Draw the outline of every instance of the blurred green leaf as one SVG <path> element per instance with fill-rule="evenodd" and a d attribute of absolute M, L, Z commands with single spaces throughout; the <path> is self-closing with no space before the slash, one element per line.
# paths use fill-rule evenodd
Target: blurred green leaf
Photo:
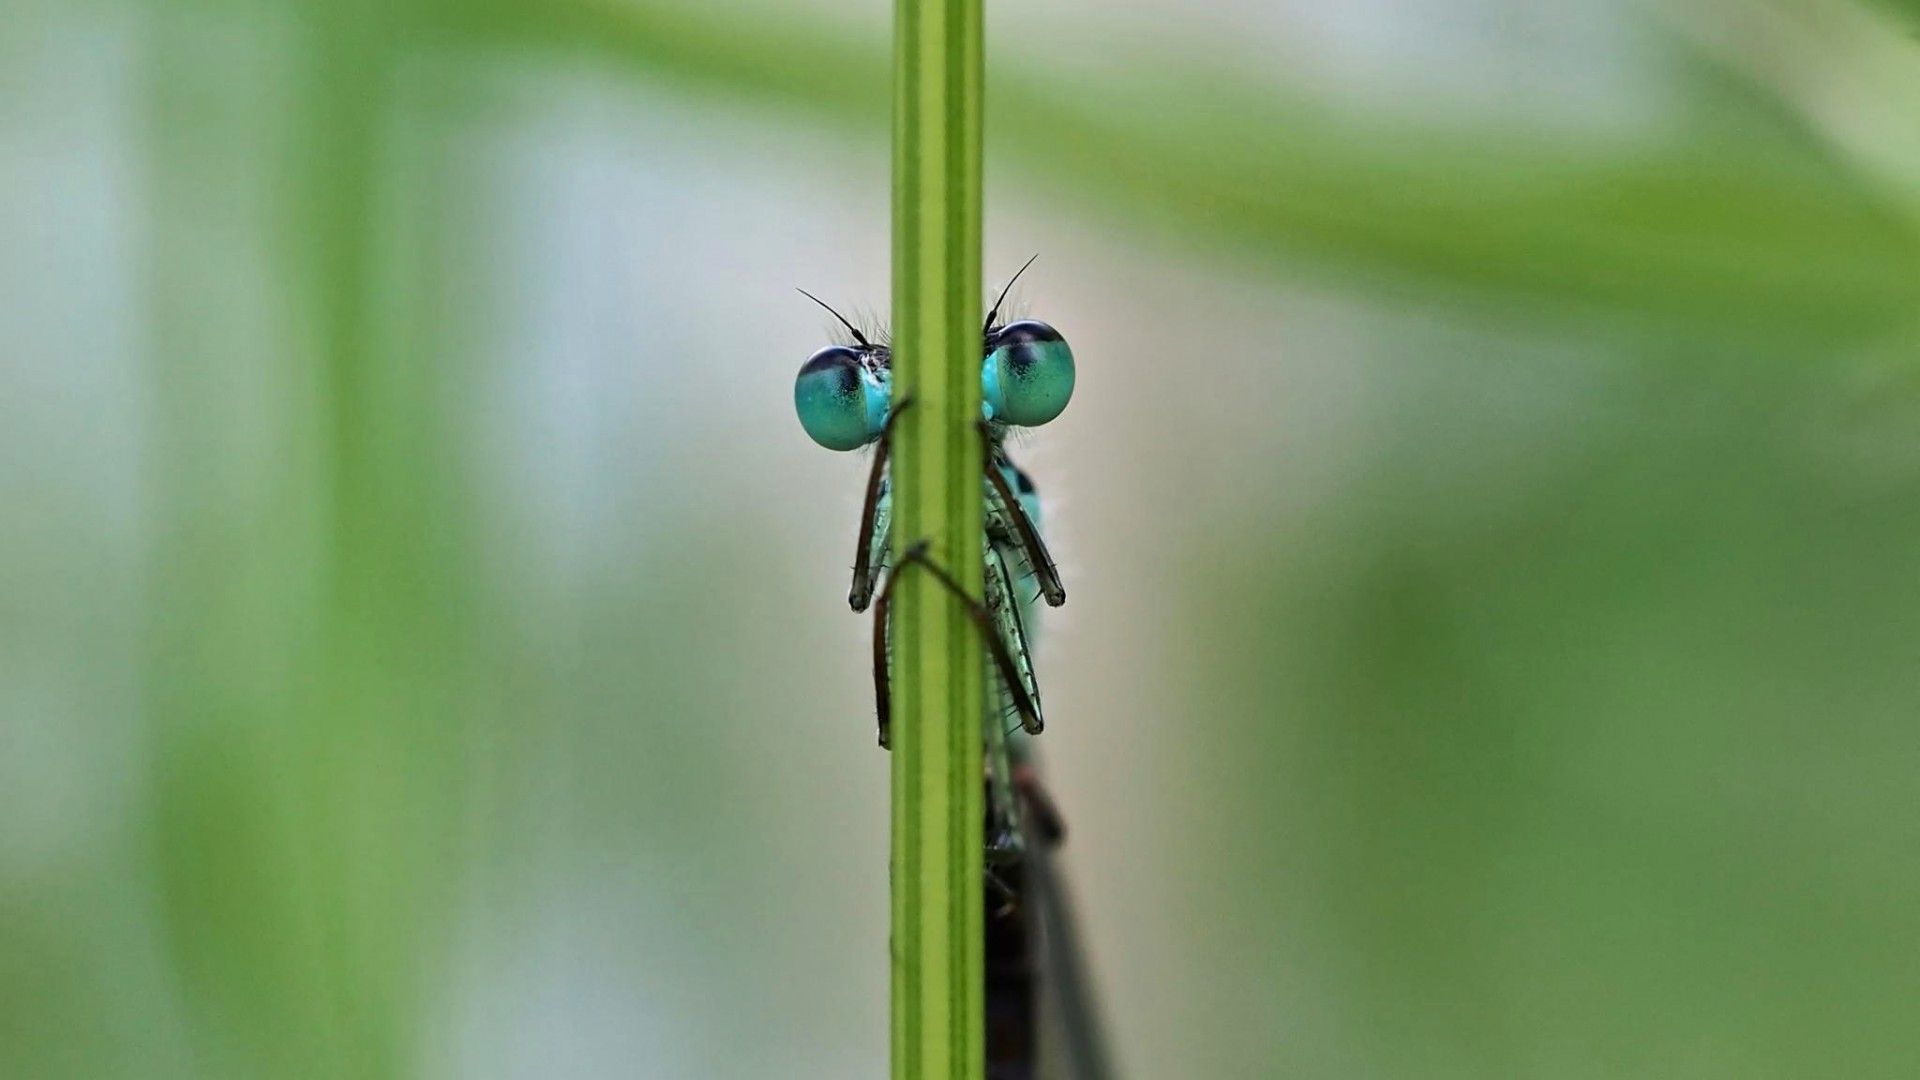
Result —
<path fill-rule="evenodd" d="M 1098 205 L 1108 223 L 1131 228 L 1144 223 L 1282 271 L 1307 258 L 1358 276 L 1387 276 L 1420 295 L 1488 308 L 1544 303 L 1572 315 L 1668 326 L 1678 323 L 1759 341 L 1788 338 L 1832 349 L 1910 320 L 1920 301 L 1920 239 L 1907 221 L 1880 205 L 1869 187 L 1809 153 L 1803 161 L 1745 150 L 1726 138 L 1623 146 L 1574 135 L 1520 137 L 1505 131 L 1416 132 L 1388 121 L 1289 105 L 1277 93 L 1211 70 L 1203 80 L 1181 67 L 1143 69 L 1118 85 L 990 64 L 989 156 L 1034 179 L 1063 206 Z M 598 55 L 636 75 L 751 97 L 771 107 L 799 109 L 877 139 L 886 129 L 885 43 L 804 15 L 772 9 L 748 18 L 710 8 L 572 1 L 495 3 L 435 7 L 428 19 L 436 31 Z"/>

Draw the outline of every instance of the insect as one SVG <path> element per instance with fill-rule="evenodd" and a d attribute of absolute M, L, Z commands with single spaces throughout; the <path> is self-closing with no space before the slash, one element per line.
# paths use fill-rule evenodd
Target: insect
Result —
<path fill-rule="evenodd" d="M 891 536 L 889 447 L 892 424 L 913 402 L 893 399 L 890 346 L 874 341 L 826 303 L 801 290 L 847 328 L 852 341 L 819 349 L 806 360 L 795 379 L 795 407 L 803 428 L 816 443 L 839 452 L 874 447 L 856 543 L 849 604 L 856 613 L 874 609 L 873 665 L 879 743 L 889 744 L 891 709 L 888 624 L 892 587 L 900 571 L 916 563 L 963 603 L 981 633 L 991 662 L 982 728 L 985 786 L 987 1049 L 989 1077 L 1032 1077 L 1036 1067 L 1038 969 L 1044 966 L 1034 911 L 1064 913 L 1064 895 L 1047 890 L 1055 878 L 1044 852 L 1063 836 L 1062 820 L 1039 783 L 1027 740 L 1045 725 L 1032 657 L 1035 599 L 1059 607 L 1067 595 L 1042 537 L 1040 497 L 1029 476 L 1009 459 L 1005 443 L 1009 429 L 1043 425 L 1061 414 L 1075 389 L 1074 357 L 1062 334 L 1046 323 L 1030 319 L 1000 322 L 999 313 L 1008 291 L 1034 259 L 1029 259 L 998 296 L 982 327 L 982 410 L 985 588 L 976 600 L 928 554 L 925 542 L 910 542 L 895 555 Z M 1079 1076 L 1102 1076 L 1106 1070 L 1070 1048 L 1091 1038 L 1070 1033 L 1067 1040 Z M 1071 936 L 1069 929 L 1048 935 L 1049 952 Z M 1061 1012 L 1073 1013 L 1073 1002 L 1063 1000 Z"/>

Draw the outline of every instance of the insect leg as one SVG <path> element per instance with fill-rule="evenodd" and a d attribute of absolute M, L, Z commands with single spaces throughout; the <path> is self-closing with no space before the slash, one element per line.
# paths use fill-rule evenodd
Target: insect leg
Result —
<path fill-rule="evenodd" d="M 866 610 L 872 596 L 873 573 L 871 563 L 874 530 L 879 498 L 890 454 L 890 439 L 894 424 L 902 412 L 912 404 L 911 396 L 905 396 L 893 404 L 882 432 L 875 445 L 875 452 L 865 492 L 857 540 L 857 548 L 849 599 L 850 608 L 857 613 Z"/>
<path fill-rule="evenodd" d="M 978 429 L 987 445 L 985 472 L 999 499 L 1004 505 L 1048 605 L 1057 608 L 1065 603 L 1066 595 L 1056 567 L 1043 541 L 1024 508 L 1010 488 L 996 460 L 998 456 L 994 451 L 990 426 L 984 421 L 979 421 Z"/>
<path fill-rule="evenodd" d="M 888 622 L 893 590 L 903 570 L 914 563 L 923 567 L 948 591 L 959 600 L 980 633 L 1003 681 L 1013 698 L 1024 729 L 1036 735 L 1043 729 L 1039 714 L 1021 682 L 1017 668 L 1005 643 L 995 631 L 991 614 L 984 604 L 968 595 L 956 579 L 927 555 L 929 543 L 923 539 L 909 547 L 897 561 L 876 598 L 873 657 L 880 745 L 889 746 L 891 693 L 888 666 Z"/>
<path fill-rule="evenodd" d="M 956 579 L 944 568 L 927 556 L 927 541 L 917 543 L 902 556 L 901 565 L 916 563 L 926 568 L 952 594 L 961 602 L 983 638 L 1005 684 L 1013 697 L 1024 728 L 1031 734 L 1039 734 L 1042 729 L 1040 716 L 1019 677 L 1018 670 L 1005 643 L 995 631 L 991 613 L 984 604 L 968 595 Z"/>

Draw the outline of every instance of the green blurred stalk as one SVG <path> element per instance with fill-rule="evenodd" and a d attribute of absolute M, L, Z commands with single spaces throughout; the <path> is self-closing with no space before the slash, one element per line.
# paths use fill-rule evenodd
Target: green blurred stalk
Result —
<path fill-rule="evenodd" d="M 395 230 L 417 193 L 397 170 L 395 131 L 405 50 L 403 6 L 371 0 L 306 0 L 288 9 L 298 33 L 264 34 L 170 4 L 153 8 L 149 58 L 152 371 L 157 399 L 152 480 L 156 520 L 146 709 L 154 725 L 151 817 L 159 934 L 176 976 L 190 1071 L 142 1060 L 136 1075 L 384 1080 L 417 1073 L 458 885 L 471 732 L 470 541 L 451 405 L 459 376 L 422 345 L 425 271 L 411 271 Z"/>
<path fill-rule="evenodd" d="M 893 189 L 893 300 L 895 401 L 913 398 L 895 432 L 892 466 L 893 530 L 901 545 L 928 540 L 931 553 L 976 597 L 982 589 L 982 444 L 973 426 L 980 414 L 980 311 L 983 43 L 981 0 L 899 0 L 896 9 Z M 976 631 L 957 602 L 929 574 L 907 572 L 896 590 L 893 614 L 891 1066 L 894 1078 L 979 1077 L 984 1069 L 981 843 L 983 659 Z"/>

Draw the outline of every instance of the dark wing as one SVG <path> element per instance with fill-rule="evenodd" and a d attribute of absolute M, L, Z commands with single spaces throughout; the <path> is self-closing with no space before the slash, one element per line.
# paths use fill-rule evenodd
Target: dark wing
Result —
<path fill-rule="evenodd" d="M 1024 868 L 1026 906 L 1030 908 L 1039 966 L 1038 1070 L 1034 1075 L 1045 1080 L 1109 1080 L 1114 1075 L 1103 1025 L 1069 893 L 1054 855 L 1053 845 L 1035 835 L 1030 838 Z"/>

